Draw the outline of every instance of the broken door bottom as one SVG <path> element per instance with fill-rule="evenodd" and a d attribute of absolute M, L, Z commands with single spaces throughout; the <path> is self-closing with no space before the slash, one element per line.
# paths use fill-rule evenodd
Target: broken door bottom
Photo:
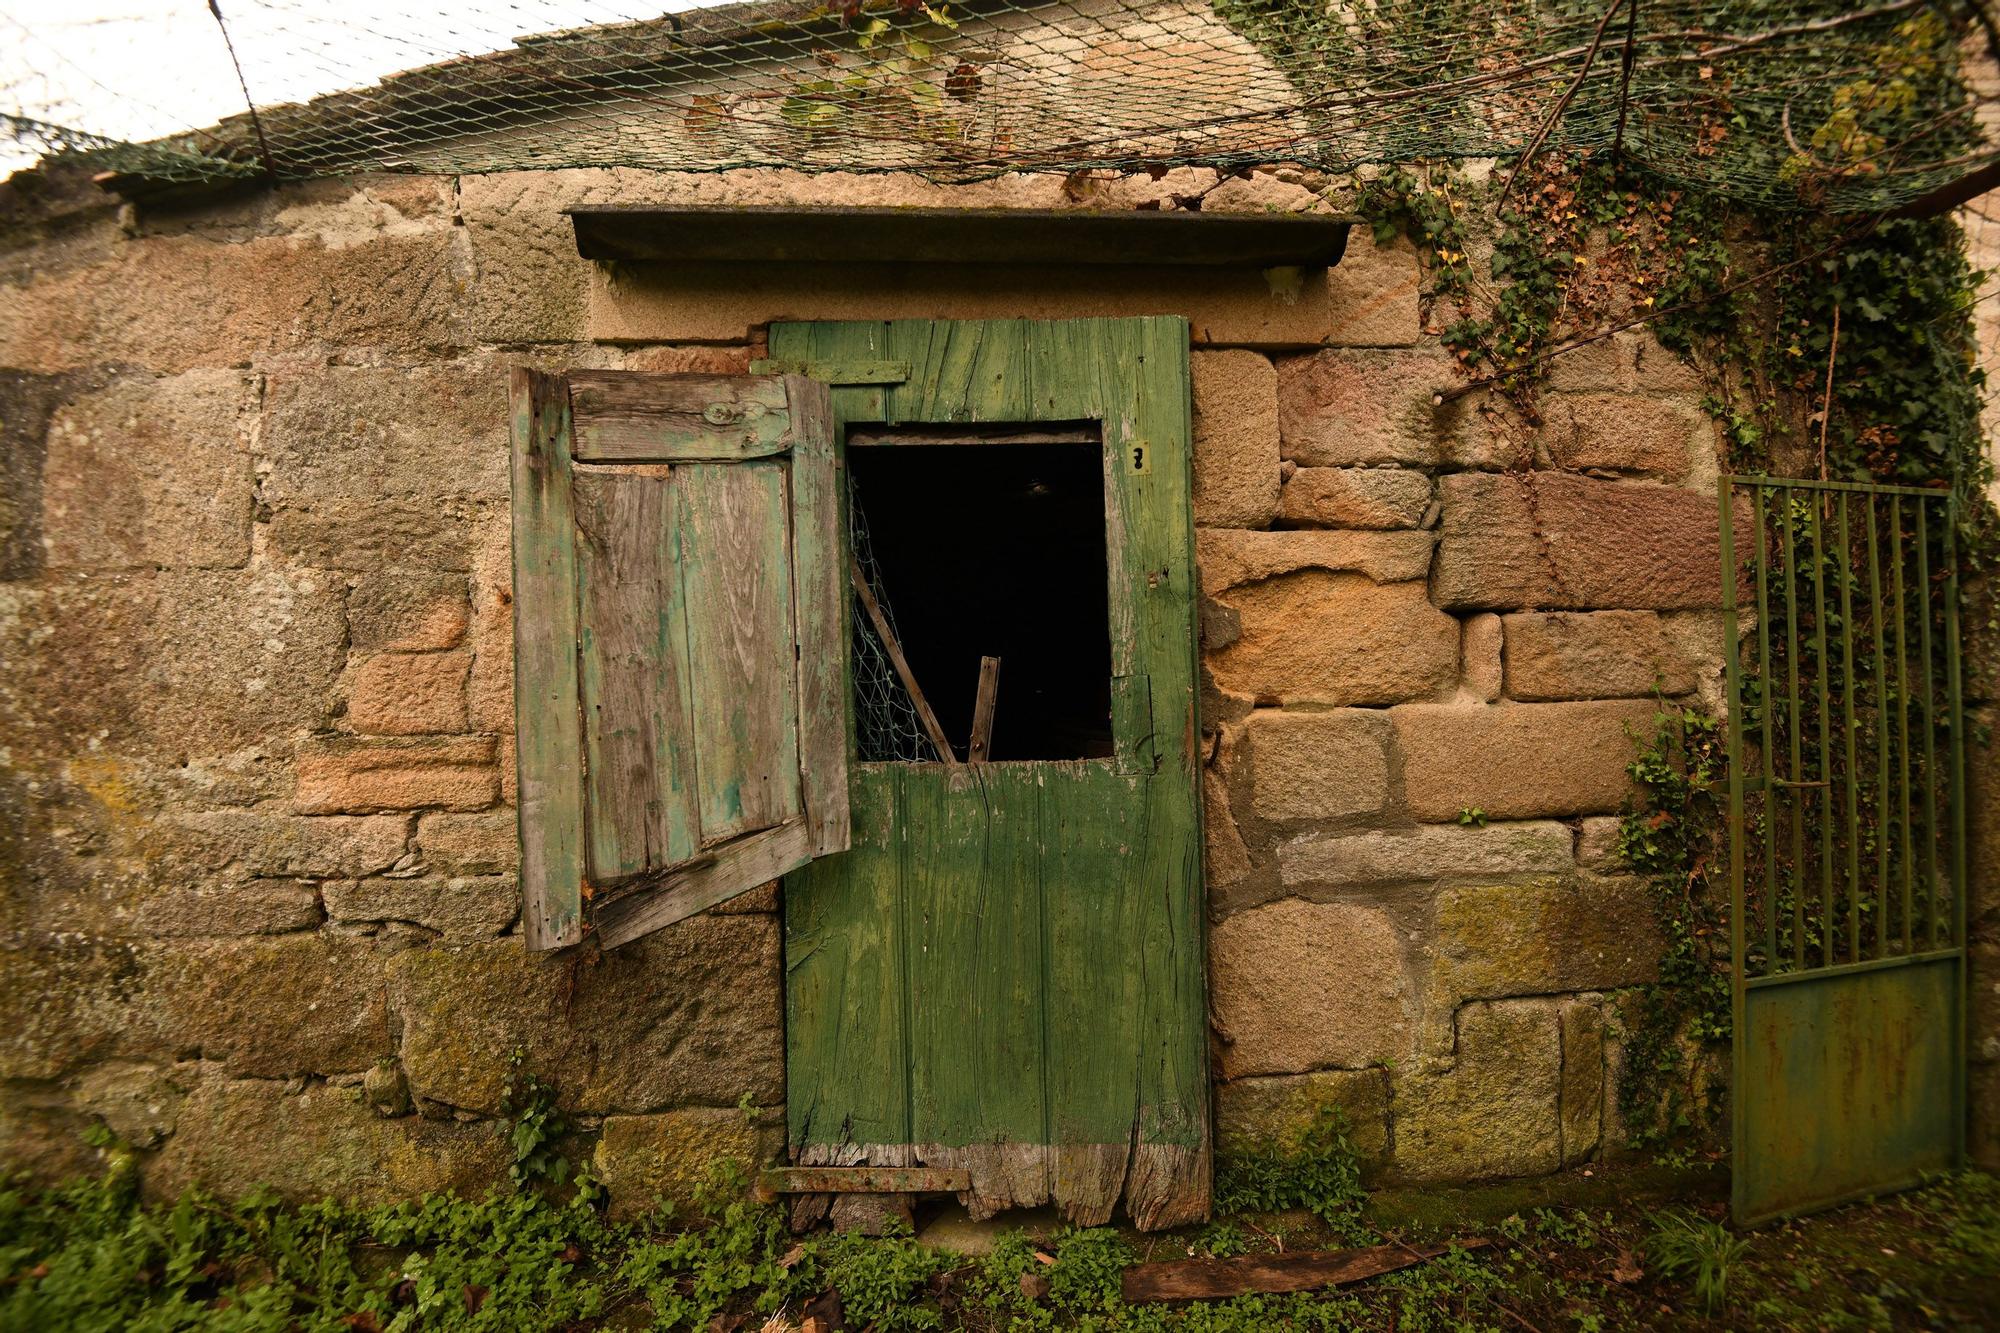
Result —
<path fill-rule="evenodd" d="M 956 1196 L 975 1220 L 985 1220 L 1005 1210 L 1054 1204 L 1070 1224 L 1082 1227 L 1105 1225 L 1122 1199 L 1128 1216 L 1139 1230 L 1161 1230 L 1205 1220 L 1209 1211 L 1211 1156 L 1207 1144 L 1198 1147 L 1155 1143 L 1048 1145 L 996 1143 L 950 1147 L 942 1145 L 805 1145 L 793 1153 L 799 1166 L 921 1166 L 969 1171 L 972 1188 Z M 829 1217 L 835 1205 L 836 1195 L 801 1195 L 792 1201 L 792 1225 L 801 1230 Z"/>

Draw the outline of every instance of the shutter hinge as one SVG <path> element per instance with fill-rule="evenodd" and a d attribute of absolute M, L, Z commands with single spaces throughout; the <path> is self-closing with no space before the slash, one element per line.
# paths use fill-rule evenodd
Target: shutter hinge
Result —
<path fill-rule="evenodd" d="M 888 361 L 865 361 L 809 360 L 761 358 L 751 361 L 750 373 L 764 375 L 800 374 L 834 386 L 855 385 L 898 384 L 909 380 L 911 372 L 911 363 Z"/>

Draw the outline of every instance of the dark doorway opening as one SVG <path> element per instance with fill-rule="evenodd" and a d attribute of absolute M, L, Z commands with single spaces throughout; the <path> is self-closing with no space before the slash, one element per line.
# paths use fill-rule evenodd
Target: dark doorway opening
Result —
<path fill-rule="evenodd" d="M 982 656 L 1001 659 L 989 759 L 1036 760 L 1108 757 L 1113 753 L 1102 446 L 1093 423 L 1028 431 L 910 427 L 851 436 L 847 452 L 854 548 L 917 683 L 959 759 L 967 754 Z M 861 760 L 937 759 L 870 619 L 857 608 L 854 651 L 858 756 Z"/>

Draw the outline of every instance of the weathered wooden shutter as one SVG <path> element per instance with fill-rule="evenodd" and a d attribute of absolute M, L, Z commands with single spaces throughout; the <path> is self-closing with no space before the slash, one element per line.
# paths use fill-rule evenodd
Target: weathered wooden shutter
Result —
<path fill-rule="evenodd" d="M 519 368 L 512 377 L 514 614 L 522 890 L 529 948 L 561 948 L 594 931 L 607 948 L 672 923 L 849 845 L 845 707 L 846 600 L 839 558 L 829 390 L 802 376 L 727 377 L 578 371 L 562 377 Z"/>

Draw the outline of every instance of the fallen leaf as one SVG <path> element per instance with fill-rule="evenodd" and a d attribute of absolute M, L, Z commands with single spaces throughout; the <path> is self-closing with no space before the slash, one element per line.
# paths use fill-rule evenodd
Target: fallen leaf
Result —
<path fill-rule="evenodd" d="M 1623 1285 L 1629 1285 L 1640 1280 L 1643 1276 L 1643 1270 L 1635 1254 L 1628 1249 L 1619 1249 L 1611 1274 L 1613 1281 Z"/>
<path fill-rule="evenodd" d="M 795 1244 L 782 1255 L 779 1261 L 779 1266 L 783 1269 L 788 1271 L 798 1263 L 805 1255 L 805 1247 L 801 1244 Z"/>

